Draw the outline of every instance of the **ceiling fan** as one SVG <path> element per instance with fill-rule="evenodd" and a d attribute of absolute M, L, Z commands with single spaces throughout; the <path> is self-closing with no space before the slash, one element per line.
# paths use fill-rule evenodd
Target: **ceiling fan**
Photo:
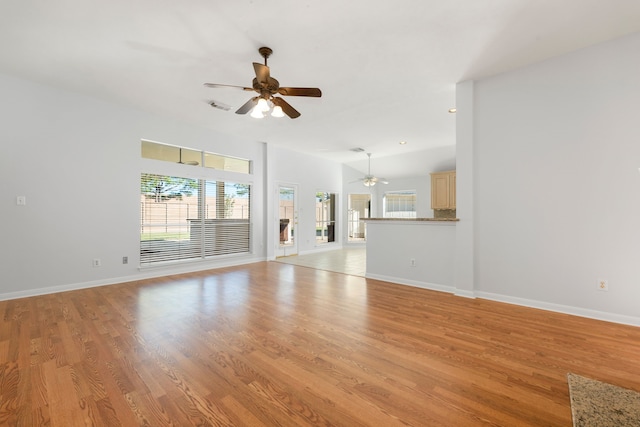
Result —
<path fill-rule="evenodd" d="M 383 184 L 387 184 L 389 183 L 387 179 L 383 178 L 376 177 L 371 174 L 371 153 L 367 153 L 368 159 L 368 173 L 364 177 L 352 182 L 353 183 L 358 182 L 362 182 L 365 186 L 370 187 L 374 186 L 379 182 Z"/>
<path fill-rule="evenodd" d="M 270 70 L 267 64 L 267 58 L 274 52 L 269 47 L 262 47 L 257 50 L 264 59 L 264 65 L 259 63 L 254 62 L 253 65 L 256 76 L 253 80 L 253 87 L 246 87 L 220 84 L 210 83 L 205 83 L 204 86 L 212 88 L 236 88 L 247 91 L 255 91 L 259 95 L 252 98 L 239 108 L 235 114 L 245 114 L 252 110 L 251 116 L 257 118 L 263 118 L 268 111 L 272 110 L 271 116 L 282 117 L 286 115 L 293 119 L 298 118 L 301 114 L 282 98 L 273 95 L 294 96 L 321 97 L 321 90 L 317 88 L 281 87 L 276 79 L 270 76 Z"/>

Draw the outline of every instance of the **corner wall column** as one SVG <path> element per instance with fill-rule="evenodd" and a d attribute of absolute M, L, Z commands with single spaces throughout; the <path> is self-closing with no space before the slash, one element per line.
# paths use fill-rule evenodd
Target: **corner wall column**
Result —
<path fill-rule="evenodd" d="M 473 208 L 474 204 L 473 193 L 473 165 L 474 107 L 474 81 L 464 81 L 456 85 L 456 213 L 459 220 L 456 229 L 456 245 L 454 283 L 456 289 L 455 294 L 461 296 L 475 298 L 474 283 L 474 232 L 473 225 L 474 221 Z"/>

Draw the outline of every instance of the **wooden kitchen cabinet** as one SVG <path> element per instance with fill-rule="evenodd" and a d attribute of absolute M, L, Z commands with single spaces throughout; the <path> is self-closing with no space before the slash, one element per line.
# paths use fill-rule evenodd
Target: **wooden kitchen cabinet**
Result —
<path fill-rule="evenodd" d="M 444 172 L 431 173 L 431 208 L 435 210 L 442 210 L 447 209 L 449 210 L 456 209 L 456 171 L 446 171 Z"/>

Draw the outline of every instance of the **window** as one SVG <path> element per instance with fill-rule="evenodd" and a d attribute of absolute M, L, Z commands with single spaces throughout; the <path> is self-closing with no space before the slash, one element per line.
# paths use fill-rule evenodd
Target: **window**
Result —
<path fill-rule="evenodd" d="M 141 214 L 140 249 L 141 265 L 151 265 L 162 262 L 199 259 L 229 254 L 250 253 L 250 186 L 245 184 L 142 173 L 141 178 L 140 191 Z"/>
<path fill-rule="evenodd" d="M 187 165 L 204 167 L 213 169 L 250 174 L 251 172 L 251 163 L 249 160 L 237 158 L 175 146 L 148 141 L 143 140 L 141 146 L 141 153 L 143 158 L 159 160 Z"/>
<path fill-rule="evenodd" d="M 250 166 L 250 161 L 243 159 L 235 158 L 212 153 L 204 152 L 204 167 L 221 170 L 244 173 L 251 173 Z"/>
<path fill-rule="evenodd" d="M 416 194 L 415 190 L 409 190 L 407 191 L 397 191 L 385 193 L 383 201 L 383 217 L 388 218 L 416 218 Z"/>
<path fill-rule="evenodd" d="M 336 193 L 316 192 L 316 243 L 326 243 L 335 241 L 335 209 Z"/>
<path fill-rule="evenodd" d="M 371 194 L 349 194 L 348 205 L 348 241 L 366 241 L 366 225 L 363 219 L 370 217 Z"/>

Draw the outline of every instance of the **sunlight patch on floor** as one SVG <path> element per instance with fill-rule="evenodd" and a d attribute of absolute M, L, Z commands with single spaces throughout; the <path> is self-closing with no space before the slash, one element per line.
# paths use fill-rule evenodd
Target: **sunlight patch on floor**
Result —
<path fill-rule="evenodd" d="M 357 248 L 346 248 L 309 254 L 297 255 L 276 258 L 275 262 L 278 262 L 324 270 L 352 275 L 364 277 L 366 272 L 366 247 L 359 247 Z"/>

